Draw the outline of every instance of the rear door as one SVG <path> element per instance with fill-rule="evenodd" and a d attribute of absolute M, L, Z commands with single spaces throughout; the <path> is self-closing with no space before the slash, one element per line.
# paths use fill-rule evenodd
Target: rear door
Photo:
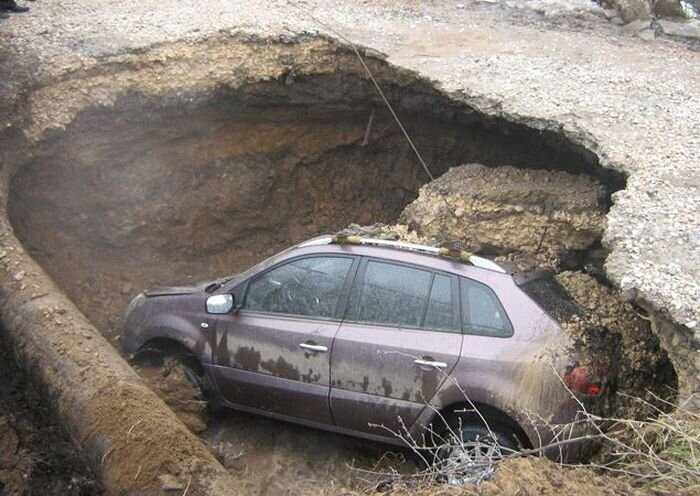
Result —
<path fill-rule="evenodd" d="M 332 423 L 328 401 L 330 378 L 330 351 L 334 337 L 340 325 L 340 313 L 345 306 L 352 275 L 358 262 L 355 257 L 328 255 L 309 256 L 286 261 L 252 278 L 247 284 L 242 307 L 238 313 L 220 316 L 216 323 L 215 372 L 218 387 L 225 400 L 239 406 L 257 409 L 280 415 L 322 423 Z"/>
<path fill-rule="evenodd" d="M 364 259 L 352 290 L 348 312 L 333 343 L 331 381 L 331 408 L 335 422 L 338 426 L 382 436 L 392 436 L 404 426 L 409 427 L 432 398 L 458 361 L 462 343 L 459 319 L 457 279 L 452 275 L 430 271 L 424 268 L 376 259 Z"/>

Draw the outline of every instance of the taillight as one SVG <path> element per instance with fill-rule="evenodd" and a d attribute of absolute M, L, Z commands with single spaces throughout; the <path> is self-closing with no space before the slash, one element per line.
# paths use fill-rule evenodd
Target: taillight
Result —
<path fill-rule="evenodd" d="M 600 373 L 591 366 L 574 366 L 572 367 L 568 367 L 564 377 L 564 382 L 572 391 L 582 393 L 588 395 L 596 395 L 600 393 L 602 389 L 602 378 Z"/>

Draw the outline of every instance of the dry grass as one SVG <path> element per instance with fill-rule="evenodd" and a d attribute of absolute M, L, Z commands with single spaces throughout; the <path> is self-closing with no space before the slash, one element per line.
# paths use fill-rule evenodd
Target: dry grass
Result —
<path fill-rule="evenodd" d="M 695 487 L 700 493 L 700 415 L 678 406 L 670 413 L 662 411 L 657 407 L 644 400 L 636 399 L 642 407 L 653 407 L 658 415 L 644 420 L 614 419 L 603 419 L 589 415 L 588 420 L 601 434 L 604 444 L 601 462 L 590 464 L 595 467 L 616 473 L 627 479 L 633 484 L 651 488 L 658 485 L 680 488 Z M 659 399 L 662 404 L 667 402 Z"/>

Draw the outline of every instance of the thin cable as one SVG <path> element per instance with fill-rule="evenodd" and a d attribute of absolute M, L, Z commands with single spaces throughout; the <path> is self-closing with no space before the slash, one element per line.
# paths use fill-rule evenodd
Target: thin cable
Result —
<path fill-rule="evenodd" d="M 356 46 L 352 41 L 340 32 L 302 8 L 293 1 L 289 1 L 290 5 L 322 26 L 346 42 L 352 49 L 356 55 L 368 76 L 386 105 L 403 134 L 431 181 L 435 179 L 403 125 L 381 88 L 375 79 L 373 75 Z"/>

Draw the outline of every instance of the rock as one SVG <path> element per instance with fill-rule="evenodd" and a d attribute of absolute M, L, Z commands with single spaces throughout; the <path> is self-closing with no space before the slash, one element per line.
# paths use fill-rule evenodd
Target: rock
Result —
<path fill-rule="evenodd" d="M 676 18 L 685 18 L 686 16 L 684 9 L 679 0 L 656 0 L 654 7 L 654 12 L 657 17 Z"/>
<path fill-rule="evenodd" d="M 642 39 L 646 41 L 651 41 L 655 39 L 655 33 L 653 29 L 648 28 L 637 32 L 637 36 Z"/>
<path fill-rule="evenodd" d="M 451 169 L 438 179 L 421 188 L 418 198 L 404 210 L 399 221 L 420 237 L 438 243 L 458 243 L 460 248 L 493 256 L 508 256 L 508 263 L 516 263 L 523 270 L 533 263 L 539 266 L 557 266 L 567 252 L 587 249 L 602 233 L 605 223 L 605 211 L 600 202 L 602 187 L 595 179 L 586 176 L 543 170 L 525 170 L 507 166 L 492 168 L 477 164 L 468 164 Z"/>
<path fill-rule="evenodd" d="M 616 25 L 624 25 L 624 21 L 619 15 L 613 16 L 615 17 L 610 18 L 610 22 Z"/>
<path fill-rule="evenodd" d="M 178 481 L 176 477 L 170 474 L 164 474 L 158 477 L 162 483 L 162 489 L 165 491 L 182 491 L 186 485 Z"/>
<path fill-rule="evenodd" d="M 25 271 L 20 271 L 13 275 L 15 276 L 13 277 L 15 281 L 19 282 L 23 280 L 25 276 Z"/>
<path fill-rule="evenodd" d="M 671 36 L 688 38 L 700 40 L 700 22 L 696 20 L 685 22 L 681 22 L 666 20 L 660 20 L 658 23 L 664 33 Z"/>
<path fill-rule="evenodd" d="M 635 20 L 626 25 L 622 28 L 623 32 L 632 34 L 636 34 L 642 31 L 650 29 L 651 25 L 651 20 Z"/>
<path fill-rule="evenodd" d="M 625 23 L 630 23 L 639 20 L 648 20 L 651 16 L 651 10 L 647 0 L 610 0 L 608 3 L 612 6 L 617 9 Z"/>

